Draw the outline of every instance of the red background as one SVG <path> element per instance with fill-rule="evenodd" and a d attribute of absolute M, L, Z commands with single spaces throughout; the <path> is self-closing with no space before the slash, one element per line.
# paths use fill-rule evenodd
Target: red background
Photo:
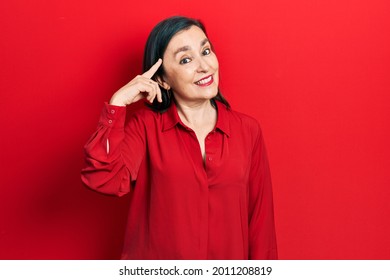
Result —
<path fill-rule="evenodd" d="M 64 1 L 56 0 L 38 1 L 0 1 L 1 47 L 0 51 L 1 133 L 0 259 L 104 259 L 117 258 L 120 252 L 128 199 L 105 196 L 86 189 L 80 182 L 80 170 L 83 165 L 83 146 L 96 127 L 102 104 L 119 88 L 140 72 L 143 48 L 148 34 L 153 26 L 164 17 L 180 14 L 202 19 L 206 25 L 220 61 L 222 91 L 235 109 L 254 116 L 261 122 L 266 138 L 273 177 L 278 244 L 280 259 L 390 259 L 390 94 L 390 2 L 386 0 L 251 1 L 188 1 L 176 0 L 156 1 Z"/>

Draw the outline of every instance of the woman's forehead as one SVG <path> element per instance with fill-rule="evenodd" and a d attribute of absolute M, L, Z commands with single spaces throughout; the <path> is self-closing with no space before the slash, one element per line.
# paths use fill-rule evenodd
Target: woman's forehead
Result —
<path fill-rule="evenodd" d="M 191 26 L 189 29 L 183 30 L 174 35 L 168 44 L 167 49 L 167 51 L 174 52 L 174 53 L 178 51 L 178 49 L 186 47 L 188 48 L 199 47 L 204 44 L 208 40 L 206 35 L 203 31 L 203 30 L 196 26 Z"/>

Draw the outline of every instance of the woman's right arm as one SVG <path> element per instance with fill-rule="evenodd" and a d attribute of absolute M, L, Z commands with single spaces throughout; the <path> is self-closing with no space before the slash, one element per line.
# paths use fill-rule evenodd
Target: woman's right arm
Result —
<path fill-rule="evenodd" d="M 151 67 L 148 71 L 143 74 L 136 77 L 114 94 L 111 99 L 109 104 L 106 103 L 102 111 L 97 129 L 84 147 L 86 165 L 81 174 L 82 181 L 89 187 L 99 192 L 121 196 L 130 191 L 130 182 L 136 180 L 139 167 L 143 158 L 145 151 L 145 134 L 143 122 L 134 115 L 130 117 L 128 122 L 125 127 L 126 111 L 126 106 L 139 100 L 145 98 L 151 103 L 156 97 L 161 103 L 161 93 L 157 83 L 151 79 L 156 71 L 161 65 L 162 62 L 160 58 L 157 63 Z"/>

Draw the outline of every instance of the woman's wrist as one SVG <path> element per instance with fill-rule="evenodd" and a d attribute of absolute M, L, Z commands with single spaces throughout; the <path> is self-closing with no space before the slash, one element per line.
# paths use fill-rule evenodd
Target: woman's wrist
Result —
<path fill-rule="evenodd" d="M 118 98 L 114 96 L 110 99 L 109 104 L 111 105 L 118 106 L 122 106 L 122 107 L 126 106 L 126 103 L 121 100 Z"/>

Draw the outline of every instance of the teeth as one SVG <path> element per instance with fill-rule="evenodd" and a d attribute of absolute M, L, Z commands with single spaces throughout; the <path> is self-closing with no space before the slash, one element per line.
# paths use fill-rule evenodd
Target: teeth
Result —
<path fill-rule="evenodd" d="M 211 81 L 212 77 L 213 76 L 209 76 L 208 78 L 200 80 L 201 81 L 196 82 L 196 84 L 201 85 L 205 84 Z"/>

